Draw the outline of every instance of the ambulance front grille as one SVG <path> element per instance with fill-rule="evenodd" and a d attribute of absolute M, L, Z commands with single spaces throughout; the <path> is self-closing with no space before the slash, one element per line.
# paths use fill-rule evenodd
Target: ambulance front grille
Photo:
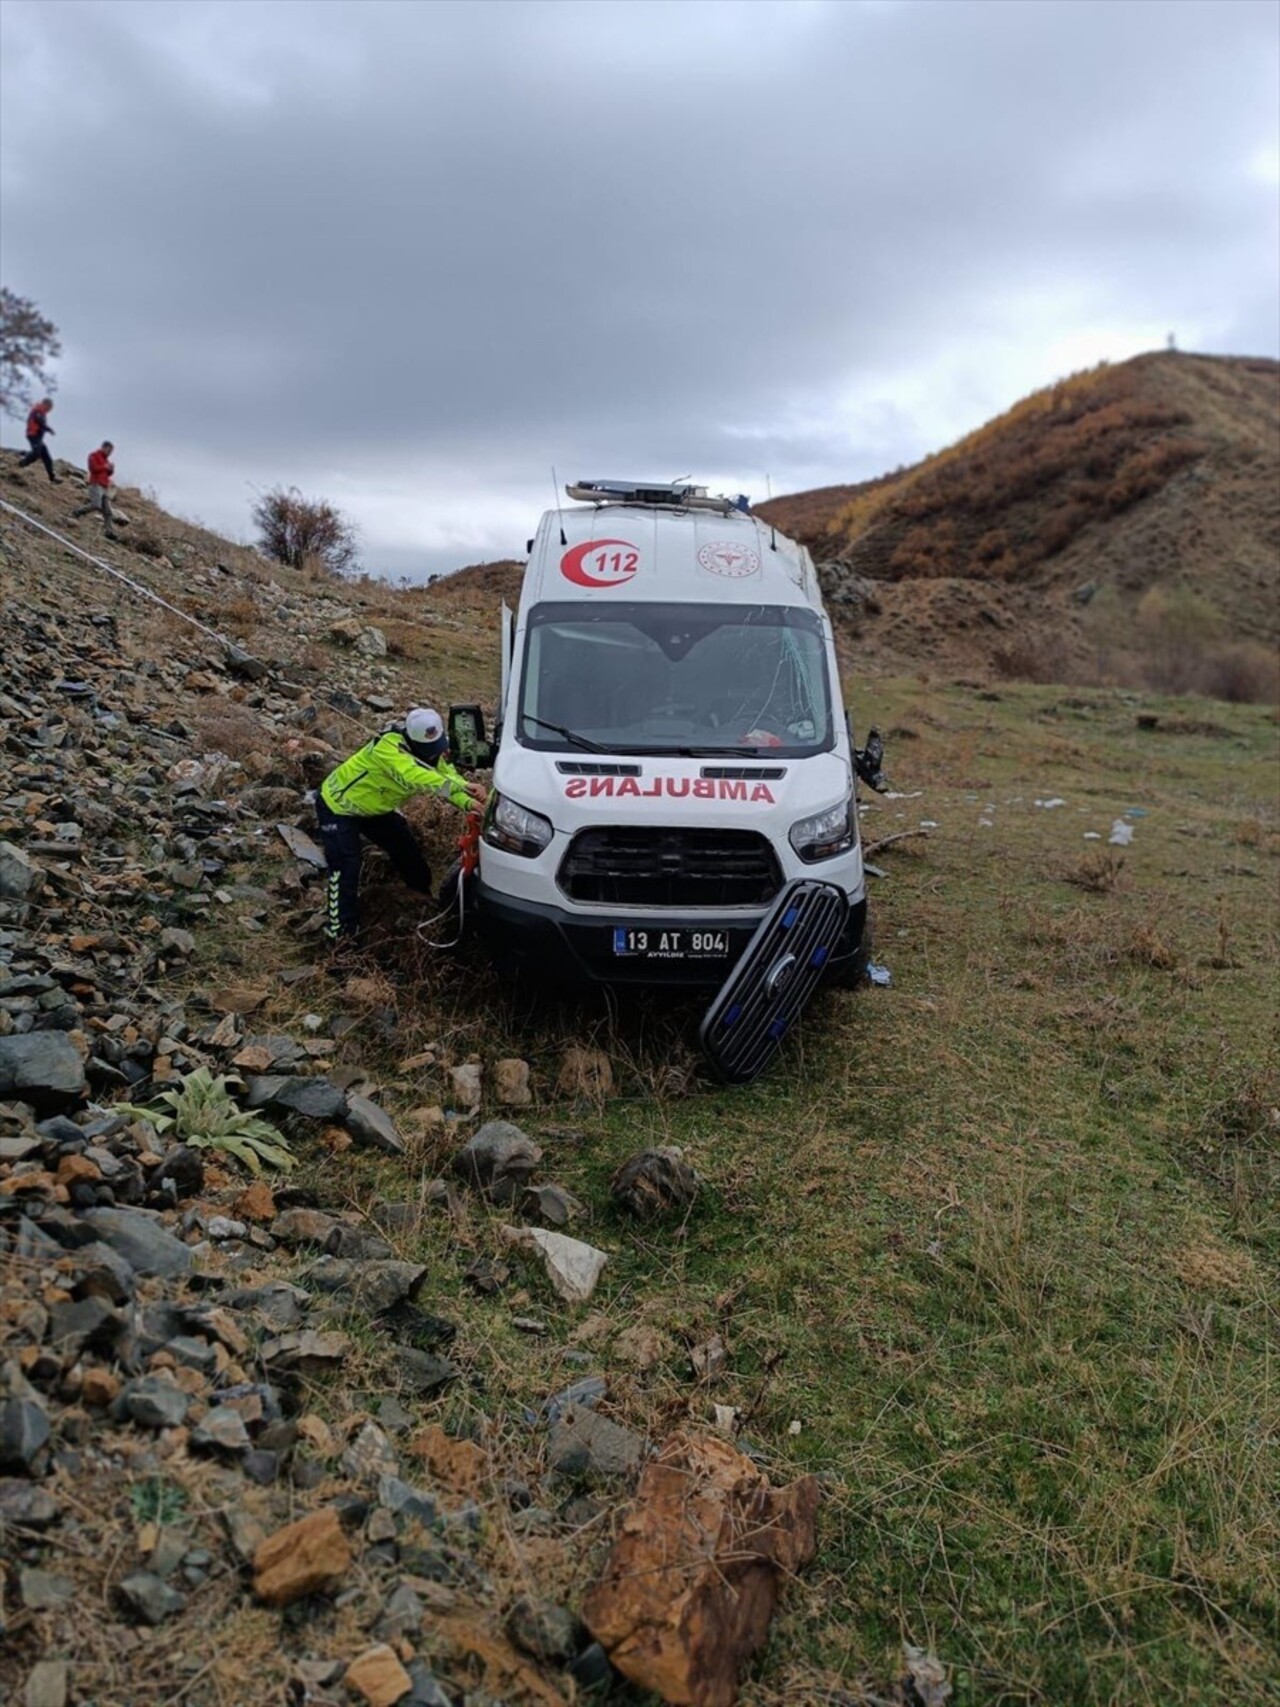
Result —
<path fill-rule="evenodd" d="M 575 837 L 559 868 L 558 885 L 571 900 L 585 903 L 633 906 L 709 908 L 769 903 L 781 885 L 781 874 L 770 842 L 756 832 L 742 830 L 611 826 L 583 830 Z"/>

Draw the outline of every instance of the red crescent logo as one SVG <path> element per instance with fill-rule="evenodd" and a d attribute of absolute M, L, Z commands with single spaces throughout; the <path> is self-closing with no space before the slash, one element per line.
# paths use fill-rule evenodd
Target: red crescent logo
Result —
<path fill-rule="evenodd" d="M 639 550 L 628 541 L 613 539 L 593 539 L 575 546 L 562 556 L 560 566 L 562 575 L 575 584 L 592 588 L 605 588 L 623 584 L 631 579 L 638 570 L 640 558 Z"/>

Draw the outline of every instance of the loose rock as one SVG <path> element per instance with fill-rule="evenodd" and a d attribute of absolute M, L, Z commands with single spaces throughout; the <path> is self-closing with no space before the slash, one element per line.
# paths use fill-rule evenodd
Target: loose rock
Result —
<path fill-rule="evenodd" d="M 66 1707 L 68 1699 L 69 1677 L 69 1665 L 63 1660 L 40 1660 L 32 1669 L 28 1676 L 23 1698 L 23 1707 Z"/>
<path fill-rule="evenodd" d="M 601 1051 L 574 1045 L 566 1049 L 562 1058 L 557 1081 L 557 1090 L 563 1097 L 602 1099 L 613 1094 L 614 1082 L 611 1064 L 607 1056 Z"/>
<path fill-rule="evenodd" d="M 0 1468 L 32 1474 L 38 1455 L 51 1439 L 49 1419 L 42 1405 L 33 1398 L 11 1397 L 0 1403 Z"/>
<path fill-rule="evenodd" d="M 158 1375 L 148 1375 L 130 1382 L 125 1386 L 116 1402 L 123 1414 L 140 1426 L 157 1430 L 182 1425 L 190 1405 L 190 1399 L 178 1386 Z"/>
<path fill-rule="evenodd" d="M 264 1075 L 250 1078 L 247 1083 L 245 1100 L 248 1107 L 282 1115 L 297 1115 L 326 1123 L 343 1121 L 346 1113 L 347 1099 L 345 1092 L 326 1078 L 288 1075 Z"/>
<path fill-rule="evenodd" d="M 260 1544 L 253 1556 L 254 1594 L 268 1606 L 282 1607 L 310 1594 L 324 1592 L 338 1586 L 350 1565 L 351 1553 L 336 1511 L 327 1507 L 277 1531 Z"/>
<path fill-rule="evenodd" d="M 98 1207 L 86 1211 L 83 1217 L 104 1243 L 117 1252 L 140 1274 L 170 1278 L 186 1273 L 192 1265 L 191 1251 L 161 1224 L 157 1218 L 141 1210 L 128 1208 Z"/>
<path fill-rule="evenodd" d="M 549 1279 L 558 1295 L 568 1303 L 581 1303 L 590 1298 L 608 1258 L 603 1251 L 562 1234 L 537 1228 L 517 1228 L 502 1226 L 499 1231 L 507 1244 L 535 1250 L 541 1257 Z"/>
<path fill-rule="evenodd" d="M 781 1578 L 794 1573 L 814 1556 L 818 1490 L 815 1478 L 805 1477 L 783 1490 L 773 1490 L 761 1470 L 726 1441 L 676 1433 L 645 1470 L 602 1577 L 586 1598 L 582 1616 L 617 1668 L 642 1688 L 689 1707 L 729 1707 L 736 1700 L 740 1669 L 764 1641 L 776 1604 Z"/>
<path fill-rule="evenodd" d="M 520 1205 L 522 1213 L 531 1218 L 536 1218 L 554 1228 L 561 1228 L 583 1213 L 583 1205 L 564 1188 L 554 1183 L 526 1187 Z"/>
<path fill-rule="evenodd" d="M 694 1202 L 699 1183 L 696 1173 L 684 1160 L 682 1151 L 674 1146 L 641 1151 L 630 1158 L 615 1172 L 610 1183 L 611 1193 L 617 1202 L 641 1219 L 651 1220 L 669 1213 L 686 1211 Z"/>
<path fill-rule="evenodd" d="M 135 1572 L 123 1579 L 119 1585 L 120 1597 L 134 1614 L 148 1625 L 157 1626 L 184 1609 L 188 1598 L 151 1572 Z"/>
<path fill-rule="evenodd" d="M 211 1409 L 202 1421 L 191 1430 L 189 1444 L 194 1450 L 233 1455 L 247 1451 L 251 1444 L 247 1427 L 240 1414 L 229 1406 L 221 1405 Z"/>
<path fill-rule="evenodd" d="M 581 1627 L 572 1613 L 555 1603 L 522 1595 L 512 1606 L 505 1621 L 507 1634 L 515 1645 L 539 1660 L 561 1662 L 573 1658 L 581 1644 Z"/>
<path fill-rule="evenodd" d="M 352 1093 L 348 1095 L 345 1121 L 347 1129 L 357 1141 L 368 1144 L 384 1153 L 395 1155 L 404 1154 L 405 1143 L 389 1116 L 380 1106 L 362 1095 Z"/>
<path fill-rule="evenodd" d="M 65 1107 L 79 1100 L 87 1089 L 84 1067 L 80 1054 L 65 1031 L 32 1031 L 0 1038 L 0 1097 L 16 1096 L 42 1109 Z"/>
<path fill-rule="evenodd" d="M 38 1611 L 52 1610 L 66 1604 L 75 1595 L 75 1585 L 68 1579 L 40 1569 L 27 1568 L 19 1571 L 19 1590 L 23 1606 L 29 1610 Z"/>
<path fill-rule="evenodd" d="M 510 1204 L 518 1201 L 542 1155 L 542 1149 L 512 1122 L 490 1121 L 481 1126 L 454 1159 L 454 1171 L 499 1204 Z"/>
<path fill-rule="evenodd" d="M 510 1106 L 526 1106 L 532 1103 L 533 1098 L 529 1083 L 530 1069 L 528 1062 L 515 1058 L 502 1058 L 495 1062 L 493 1072 L 494 1091 L 498 1102 Z"/>
<path fill-rule="evenodd" d="M 19 847 L 4 840 L 0 845 L 0 898 L 20 900 L 28 899 L 38 893 L 44 882 L 44 870 Z"/>
<path fill-rule="evenodd" d="M 640 1466 L 645 1444 L 640 1436 L 585 1407 L 571 1406 L 551 1424 L 548 1440 L 548 1460 L 553 1470 L 565 1476 L 595 1475 L 605 1477 L 630 1475 Z"/>
<path fill-rule="evenodd" d="M 391 1648 L 385 1644 L 367 1650 L 351 1663 L 344 1676 L 344 1684 L 372 1707 L 393 1707 L 413 1690 L 413 1681 Z"/>

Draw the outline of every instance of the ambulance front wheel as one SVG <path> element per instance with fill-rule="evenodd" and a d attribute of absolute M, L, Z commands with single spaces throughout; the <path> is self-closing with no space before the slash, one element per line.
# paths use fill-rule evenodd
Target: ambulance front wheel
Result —
<path fill-rule="evenodd" d="M 855 949 L 838 961 L 831 975 L 831 984 L 838 988 L 855 989 L 865 982 L 873 951 L 873 932 L 869 910 L 861 910 L 860 938 Z M 859 926 L 859 909 L 851 912 L 849 924 L 846 928 L 846 948 Z"/>

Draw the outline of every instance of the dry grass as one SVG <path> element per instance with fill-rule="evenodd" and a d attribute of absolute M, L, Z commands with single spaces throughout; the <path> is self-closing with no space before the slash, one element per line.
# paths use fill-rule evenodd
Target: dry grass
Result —
<path fill-rule="evenodd" d="M 196 703 L 190 715 L 191 724 L 198 732 L 200 749 L 219 752 L 236 761 L 242 761 L 252 754 L 272 753 L 278 744 L 278 736 L 265 725 L 259 715 L 246 706 L 223 700 Z"/>
<path fill-rule="evenodd" d="M 1238 703 L 1276 703 L 1280 633 L 1275 567 L 1280 546 L 1280 417 L 1275 364 L 1159 353 L 1074 376 L 1028 398 L 957 443 L 913 467 L 856 488 L 834 488 L 767 503 L 762 513 L 809 545 L 819 559 L 836 559 L 875 586 L 874 605 L 834 606 L 834 620 L 849 629 L 856 667 L 994 674 L 1002 680 L 1109 682 L 1159 691 L 1200 692 Z M 1165 600 L 1189 593 L 1202 607 L 1192 647 L 1170 645 L 1139 617 L 1143 597 L 1154 587 Z"/>
<path fill-rule="evenodd" d="M 1064 874 L 1067 881 L 1075 886 L 1096 894 L 1109 894 L 1116 888 L 1124 868 L 1124 856 L 1105 847 L 1085 855 L 1074 867 Z"/>

